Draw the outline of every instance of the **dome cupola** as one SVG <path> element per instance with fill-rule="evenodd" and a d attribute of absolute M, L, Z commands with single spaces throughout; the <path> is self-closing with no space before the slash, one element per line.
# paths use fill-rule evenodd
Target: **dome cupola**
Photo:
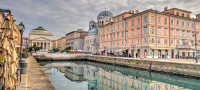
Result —
<path fill-rule="evenodd" d="M 91 29 L 88 33 L 90 35 L 97 35 L 98 31 L 96 28 Z"/>

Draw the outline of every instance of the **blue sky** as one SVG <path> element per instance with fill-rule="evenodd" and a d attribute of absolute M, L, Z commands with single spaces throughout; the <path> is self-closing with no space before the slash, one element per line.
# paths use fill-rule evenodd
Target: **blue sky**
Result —
<path fill-rule="evenodd" d="M 5 9 L 10 9 L 12 13 L 12 14 L 16 20 L 16 24 L 18 24 L 22 21 L 25 25 L 25 29 L 24 36 L 28 37 L 31 30 L 38 27 L 39 26 L 41 26 L 50 32 L 52 32 L 54 36 L 53 37 L 54 40 L 64 36 L 69 32 L 79 29 L 83 29 L 88 32 L 89 21 L 93 19 L 93 20 L 97 21 L 97 15 L 106 8 L 107 8 L 108 11 L 112 12 L 114 16 L 115 16 L 124 12 L 128 12 L 129 10 L 134 11 L 139 10 L 140 12 L 148 9 L 152 9 L 160 11 L 164 11 L 164 7 L 168 6 L 168 8 L 173 8 L 173 7 L 182 9 L 187 10 L 193 12 L 191 17 L 195 17 L 196 14 L 200 14 L 200 0 L 141 0 L 89 0 L 0 0 L 0 8 Z"/>

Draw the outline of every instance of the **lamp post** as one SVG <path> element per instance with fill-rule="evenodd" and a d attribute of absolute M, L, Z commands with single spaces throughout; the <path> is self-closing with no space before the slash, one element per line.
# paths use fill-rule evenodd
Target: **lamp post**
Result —
<path fill-rule="evenodd" d="M 19 64 L 21 61 L 21 57 L 22 45 L 22 39 L 23 33 L 25 28 L 23 23 L 21 22 L 19 25 L 19 29 L 21 36 L 20 51 L 20 57 Z"/>

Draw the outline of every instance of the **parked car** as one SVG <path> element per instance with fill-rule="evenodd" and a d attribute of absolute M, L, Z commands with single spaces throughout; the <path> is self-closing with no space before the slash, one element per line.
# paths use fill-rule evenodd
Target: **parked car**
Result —
<path fill-rule="evenodd" d="M 42 50 L 37 51 L 37 53 L 48 53 L 48 50 L 44 49 L 40 49 Z"/>

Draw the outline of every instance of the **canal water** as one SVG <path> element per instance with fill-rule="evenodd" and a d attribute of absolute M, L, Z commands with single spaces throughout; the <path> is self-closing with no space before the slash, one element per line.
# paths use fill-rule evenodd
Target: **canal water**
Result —
<path fill-rule="evenodd" d="M 188 78 L 184 78 L 176 76 L 172 76 L 163 74 L 156 73 L 144 71 L 128 68 L 126 68 L 115 66 L 104 64 L 92 62 L 84 62 L 80 61 L 66 62 L 40 62 L 42 61 L 38 62 L 51 82 L 57 90 L 200 90 L 200 80 L 197 80 Z"/>

